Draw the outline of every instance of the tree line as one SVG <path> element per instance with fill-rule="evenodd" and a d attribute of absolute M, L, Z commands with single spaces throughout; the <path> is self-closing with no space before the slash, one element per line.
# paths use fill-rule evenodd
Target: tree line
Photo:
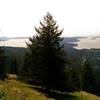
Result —
<path fill-rule="evenodd" d="M 24 65 L 21 71 L 20 76 L 19 74 L 17 62 L 16 58 L 13 56 L 12 58 L 11 56 L 10 67 L 9 69 L 5 68 L 7 67 L 7 63 L 5 63 L 6 58 L 4 51 L 4 47 L 0 47 L 0 79 L 4 79 L 7 73 L 16 74 L 23 80 L 28 83 L 37 85 L 38 86 L 45 87 L 47 91 L 53 90 L 64 91 L 86 91 L 94 93 L 97 92 L 96 81 L 94 72 L 89 61 L 87 57 L 81 57 L 81 61 L 77 69 L 76 69 L 70 65 L 73 63 L 66 58 L 67 54 L 65 51 L 63 43 L 62 44 L 63 39 L 61 36 L 63 32 L 63 30 L 60 30 L 58 24 L 57 26 L 57 22 L 53 19 L 53 16 L 49 13 L 47 13 L 47 14 L 41 22 L 40 20 L 40 25 L 37 29 L 37 27 L 35 27 L 36 33 L 32 38 L 29 38 L 30 43 L 29 41 L 27 44 L 27 48 L 30 50 L 25 54 Z"/>

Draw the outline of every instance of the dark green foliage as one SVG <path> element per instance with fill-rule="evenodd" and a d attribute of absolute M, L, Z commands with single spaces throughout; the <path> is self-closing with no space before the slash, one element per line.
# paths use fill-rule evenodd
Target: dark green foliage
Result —
<path fill-rule="evenodd" d="M 24 63 L 24 59 L 25 53 L 29 50 L 27 48 L 15 47 L 5 47 L 5 54 L 7 57 L 7 61 L 6 62 L 8 67 L 10 68 L 11 58 L 13 56 L 15 56 L 18 64 L 18 71 L 21 71 L 22 69 L 22 67 Z"/>
<path fill-rule="evenodd" d="M 17 61 L 15 56 L 12 56 L 11 58 L 10 71 L 9 73 L 12 74 L 17 74 L 18 76 L 18 66 Z"/>
<path fill-rule="evenodd" d="M 64 78 L 63 74 L 65 63 L 64 54 L 64 50 L 62 45 L 61 44 L 62 38 L 59 36 L 62 34 L 62 30 L 59 30 L 57 24 L 56 26 L 56 21 L 54 21 L 52 16 L 48 13 L 44 18 L 43 22 L 40 22 L 40 26 L 41 25 L 39 28 L 35 28 L 36 32 L 37 32 L 35 37 L 34 35 L 33 38 L 30 38 L 30 43 L 27 43 L 28 46 L 30 50 L 29 56 L 30 62 L 27 66 L 27 63 L 25 66 L 29 68 L 27 69 L 31 69 L 30 70 L 29 74 L 32 70 L 32 76 L 33 80 L 40 84 L 48 89 L 55 89 L 59 90 L 63 88 L 64 84 Z M 25 62 L 26 64 L 26 61 Z"/>
<path fill-rule="evenodd" d="M 80 85 L 81 83 L 81 89 L 85 91 L 92 92 L 95 90 L 95 84 L 96 82 L 94 73 L 93 69 L 90 64 L 87 58 L 86 58 L 82 60 L 81 64 L 81 68 L 80 71 L 81 69 L 80 73 L 81 71 L 80 75 L 81 76 L 80 79 L 81 77 L 80 81 L 81 79 Z"/>
<path fill-rule="evenodd" d="M 21 76 L 22 72 L 22 68 L 24 64 L 24 59 L 25 53 L 29 50 L 26 48 L 12 47 L 5 47 L 5 54 L 7 57 L 6 61 L 7 69 L 7 73 L 8 73 L 12 72 L 10 71 L 11 67 L 11 61 L 12 57 L 15 57 L 17 61 L 17 66 L 18 76 L 22 77 Z"/>
<path fill-rule="evenodd" d="M 6 56 L 4 55 L 4 51 L 5 52 L 3 47 L 0 47 L 0 79 L 4 79 L 6 74 L 6 63 L 5 65 Z"/>
<path fill-rule="evenodd" d="M 32 83 L 33 81 L 32 77 L 33 75 L 33 71 L 32 62 L 32 58 L 28 52 L 25 54 L 25 61 L 21 72 L 21 76 L 23 80 L 29 83 Z M 34 81 L 36 84 L 35 80 L 34 78 Z M 35 72 L 35 71 L 34 70 L 34 72 Z"/>

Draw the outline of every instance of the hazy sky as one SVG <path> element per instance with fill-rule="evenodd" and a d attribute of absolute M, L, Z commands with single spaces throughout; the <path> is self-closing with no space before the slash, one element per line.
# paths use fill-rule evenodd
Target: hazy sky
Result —
<path fill-rule="evenodd" d="M 59 26 L 60 24 L 60 28 L 64 28 L 63 36 L 81 35 L 92 35 L 90 34 L 100 35 L 100 0 L 0 0 L 0 30 L 1 30 L 0 34 L 1 34 L 0 36 L 22 36 L 32 36 L 34 32 L 35 34 L 34 28 L 35 24 L 37 27 L 39 22 L 42 18 L 43 20 L 43 16 L 46 15 L 46 12 L 50 12 L 54 17 L 54 18 L 58 23 Z"/>

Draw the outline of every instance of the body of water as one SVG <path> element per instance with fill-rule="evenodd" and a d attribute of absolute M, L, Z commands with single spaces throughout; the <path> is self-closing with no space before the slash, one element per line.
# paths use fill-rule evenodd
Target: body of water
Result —
<path fill-rule="evenodd" d="M 74 42 L 76 41 L 70 43 L 74 43 L 78 45 L 74 46 L 74 48 L 79 49 L 89 49 L 94 48 L 99 49 L 100 47 L 100 36 L 99 38 L 95 37 L 97 38 L 93 37 L 88 37 L 84 38 L 78 38 L 78 41 Z M 1 46 L 5 46 L 16 47 L 27 47 L 26 42 L 30 41 L 27 39 L 7 39 L 9 40 L 1 41 L 0 44 Z M 66 42 L 68 42 L 67 40 Z"/>
<path fill-rule="evenodd" d="M 72 42 L 77 44 L 78 45 L 73 48 L 80 49 L 89 49 L 93 48 L 100 49 L 100 37 L 98 38 L 92 37 L 89 37 L 85 38 L 80 38 L 78 42 Z"/>
<path fill-rule="evenodd" d="M 0 44 L 1 46 L 5 46 L 16 47 L 27 47 L 26 42 L 28 42 L 28 39 L 9 39 L 5 41 L 1 41 Z"/>

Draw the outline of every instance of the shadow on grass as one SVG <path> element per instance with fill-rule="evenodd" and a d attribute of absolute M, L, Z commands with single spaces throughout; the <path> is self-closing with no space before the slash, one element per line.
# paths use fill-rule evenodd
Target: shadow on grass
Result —
<path fill-rule="evenodd" d="M 56 100 L 78 100 L 80 99 L 75 96 L 67 94 L 68 93 L 64 94 L 56 93 L 53 92 L 49 94 L 48 95 L 49 98 L 54 98 Z"/>
<path fill-rule="evenodd" d="M 52 91 L 47 92 L 45 89 L 41 88 L 33 87 L 33 89 L 35 89 L 40 92 L 46 94 L 47 97 L 52 98 L 55 100 L 81 100 L 76 96 L 65 93 L 58 92 Z"/>

